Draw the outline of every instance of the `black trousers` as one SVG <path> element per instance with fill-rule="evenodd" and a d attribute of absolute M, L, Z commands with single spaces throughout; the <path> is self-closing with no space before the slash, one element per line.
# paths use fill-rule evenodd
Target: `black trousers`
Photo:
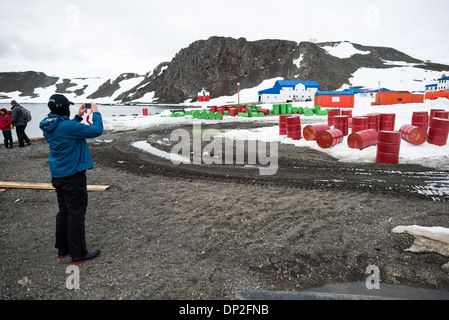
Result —
<path fill-rule="evenodd" d="M 85 217 L 88 201 L 86 177 L 85 172 L 81 172 L 72 176 L 64 178 L 52 178 L 52 186 L 56 189 L 59 211 L 56 217 L 56 238 L 55 247 L 62 250 L 69 252 L 71 256 L 75 258 L 84 257 L 87 252 L 85 237 Z"/>
<path fill-rule="evenodd" d="M 10 130 L 5 130 L 1 132 L 3 132 L 4 140 L 5 149 L 6 148 L 11 147 L 12 149 L 13 145 L 13 142 L 12 135 Z"/>
<path fill-rule="evenodd" d="M 25 134 L 26 125 L 20 125 L 15 127 L 16 128 L 16 132 L 17 134 L 19 147 L 24 147 L 24 141 L 28 143 L 30 142 L 30 141 L 29 137 Z"/>

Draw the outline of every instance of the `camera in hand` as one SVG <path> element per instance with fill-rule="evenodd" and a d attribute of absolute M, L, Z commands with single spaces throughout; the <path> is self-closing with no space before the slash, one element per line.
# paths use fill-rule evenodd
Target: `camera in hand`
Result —
<path fill-rule="evenodd" d="M 91 103 L 85 103 L 85 107 L 86 109 L 90 109 L 91 107 Z"/>

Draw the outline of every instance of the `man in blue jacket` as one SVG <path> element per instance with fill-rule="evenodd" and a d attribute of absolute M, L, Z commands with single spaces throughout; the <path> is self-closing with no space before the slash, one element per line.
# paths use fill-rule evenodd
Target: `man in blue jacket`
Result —
<path fill-rule="evenodd" d="M 40 127 L 46 140 L 49 144 L 50 152 L 48 160 L 52 179 L 52 185 L 56 190 L 59 208 L 56 218 L 56 246 L 60 259 L 71 255 L 73 264 L 77 264 L 94 259 L 99 256 L 101 250 L 87 251 L 85 237 L 85 217 L 88 201 L 86 177 L 85 171 L 95 168 L 86 139 L 100 136 L 103 132 L 103 124 L 101 115 L 96 104 L 91 103 L 91 110 L 93 114 L 93 125 L 82 124 L 83 116 L 88 110 L 86 104 L 82 104 L 74 118 L 70 120 L 70 105 L 74 104 L 63 95 L 55 94 L 50 97 L 48 104 L 50 112 L 46 118 L 40 122 Z"/>

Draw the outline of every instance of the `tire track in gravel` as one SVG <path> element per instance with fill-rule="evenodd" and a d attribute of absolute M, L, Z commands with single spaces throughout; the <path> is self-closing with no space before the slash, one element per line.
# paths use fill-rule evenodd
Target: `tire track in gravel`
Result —
<path fill-rule="evenodd" d="M 289 145 L 279 144 L 278 171 L 274 176 L 260 176 L 258 168 L 250 168 L 239 165 L 214 165 L 174 164 L 169 160 L 161 158 L 133 147 L 132 143 L 138 141 L 146 141 L 154 147 L 169 153 L 175 142 L 170 143 L 169 138 L 172 131 L 180 126 L 158 127 L 146 130 L 116 134 L 112 144 L 93 146 L 92 151 L 97 163 L 138 175 L 152 175 L 157 174 L 172 178 L 189 180 L 198 179 L 208 180 L 212 182 L 225 181 L 238 183 L 288 187 L 308 190 L 317 189 L 328 189 L 340 191 L 352 191 L 374 193 L 378 193 L 438 201 L 449 201 L 449 171 L 437 170 L 417 165 L 400 165 L 343 163 L 322 152 L 307 148 L 300 148 Z M 238 123 L 221 126 L 214 124 L 213 129 L 225 129 L 242 128 L 246 124 Z M 182 127 L 191 132 L 192 126 Z M 248 127 L 254 127 L 254 124 L 247 124 Z M 168 142 L 161 144 L 161 140 Z"/>

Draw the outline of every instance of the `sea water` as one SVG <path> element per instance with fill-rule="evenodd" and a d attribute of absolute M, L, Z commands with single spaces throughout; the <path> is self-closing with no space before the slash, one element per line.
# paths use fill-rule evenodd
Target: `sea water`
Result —
<path fill-rule="evenodd" d="M 162 105 L 139 106 L 135 105 L 98 105 L 99 111 L 102 115 L 103 119 L 118 117 L 138 115 L 143 115 L 143 109 L 147 109 L 149 115 L 158 114 L 165 110 L 177 108 L 176 106 Z M 39 123 L 44 119 L 49 112 L 49 109 L 46 104 L 20 104 L 30 111 L 33 119 L 28 123 L 25 131 L 29 138 L 39 138 L 43 137 L 43 133 L 39 127 Z M 79 108 L 80 104 L 76 104 L 70 107 L 71 113 L 71 118 L 75 116 Z M 5 108 L 10 111 L 11 106 L 7 104 L 2 106 L 0 103 L 0 108 Z M 15 130 L 13 130 L 13 138 L 16 142 L 17 137 L 16 136 Z M 84 116 L 84 121 L 86 121 L 86 116 Z"/>

